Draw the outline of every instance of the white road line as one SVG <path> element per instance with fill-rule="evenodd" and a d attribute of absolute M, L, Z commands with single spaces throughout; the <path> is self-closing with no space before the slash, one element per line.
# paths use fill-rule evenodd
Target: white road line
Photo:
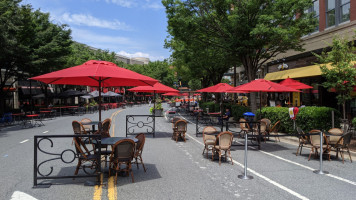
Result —
<path fill-rule="evenodd" d="M 279 156 L 277 156 L 273 154 L 266 152 L 260 150 L 260 152 L 265 154 L 276 158 L 292 164 L 299 166 L 312 171 L 317 170 L 315 169 L 314 169 L 310 167 L 306 166 L 296 162 L 283 158 Z M 356 186 L 356 182 L 351 181 L 331 174 L 327 174 L 326 176 L 328 176 L 344 182 L 351 184 Z"/>
<path fill-rule="evenodd" d="M 11 197 L 11 200 L 37 200 L 37 199 L 23 192 L 15 191 Z"/>
<path fill-rule="evenodd" d="M 286 187 L 270 179 L 255 171 L 249 168 L 247 168 L 247 170 L 259 177 L 281 189 L 291 194 L 300 199 L 307 200 L 308 200 L 308 198 Z M 204 146 L 204 144 L 193 137 L 191 135 L 187 134 L 186 135 L 195 141 L 203 146 Z M 232 159 L 232 163 L 233 162 L 243 168 L 245 166 L 240 163 Z"/>
<path fill-rule="evenodd" d="M 42 133 L 48 133 L 50 131 L 45 131 Z"/>
<path fill-rule="evenodd" d="M 30 140 L 28 139 L 25 140 L 19 143 L 21 143 L 21 144 L 26 142 Z"/>

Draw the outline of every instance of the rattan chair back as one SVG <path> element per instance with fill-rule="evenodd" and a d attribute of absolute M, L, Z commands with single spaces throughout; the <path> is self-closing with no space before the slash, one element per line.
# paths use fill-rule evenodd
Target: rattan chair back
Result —
<path fill-rule="evenodd" d="M 74 133 L 75 134 L 86 134 L 86 132 L 83 126 L 80 122 L 74 120 L 73 122 L 72 120 L 72 125 Z"/>
<path fill-rule="evenodd" d="M 318 135 L 310 135 L 310 141 L 312 145 L 316 147 L 320 147 L 320 134 L 316 134 Z M 308 132 L 311 134 L 314 134 L 322 132 L 319 130 L 312 130 Z M 323 136 L 324 138 L 324 134 L 323 132 Z"/>
<path fill-rule="evenodd" d="M 177 121 L 181 120 L 182 119 L 178 117 L 174 117 L 172 120 L 172 127 L 174 128 Z"/>
<path fill-rule="evenodd" d="M 113 149 L 113 158 L 114 160 L 123 161 L 131 161 L 133 158 L 135 150 L 135 143 L 133 140 L 129 139 L 123 139 L 114 144 Z"/>
<path fill-rule="evenodd" d="M 175 123 L 175 127 L 176 127 L 178 132 L 186 132 L 187 128 L 187 122 L 184 120 L 179 120 Z"/>
<path fill-rule="evenodd" d="M 266 131 L 270 131 L 271 121 L 269 119 L 265 118 L 261 119 L 262 122 L 265 122 L 266 126 Z"/>
<path fill-rule="evenodd" d="M 108 119 L 105 119 L 102 123 L 101 135 L 104 137 L 110 137 L 110 131 L 111 123 L 111 119 L 107 118 Z"/>
<path fill-rule="evenodd" d="M 136 144 L 136 150 L 135 155 L 137 154 L 141 154 L 142 151 L 145 143 L 145 134 L 141 133 L 139 134 L 134 138 L 138 139 L 138 142 Z"/>
<path fill-rule="evenodd" d="M 81 121 L 81 123 L 89 123 L 93 121 L 88 118 L 83 118 Z M 84 130 L 86 131 L 90 131 L 92 127 L 90 126 L 92 125 L 83 125 Z"/>
<path fill-rule="evenodd" d="M 233 134 L 231 132 L 225 131 L 226 132 L 222 132 L 217 136 L 218 140 L 219 145 L 218 143 L 218 145 L 221 150 L 225 150 L 230 149 L 232 142 L 233 138 Z"/>

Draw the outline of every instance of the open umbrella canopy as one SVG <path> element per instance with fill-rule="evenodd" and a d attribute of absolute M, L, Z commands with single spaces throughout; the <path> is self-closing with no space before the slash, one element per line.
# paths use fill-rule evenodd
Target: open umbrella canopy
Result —
<path fill-rule="evenodd" d="M 81 98 L 88 99 L 94 98 L 92 95 L 88 94 L 86 95 L 80 96 Z"/>
<path fill-rule="evenodd" d="M 70 89 L 68 90 L 67 90 L 58 94 L 58 97 L 61 98 L 67 98 L 77 96 L 81 96 L 87 94 L 84 92 Z"/>
<path fill-rule="evenodd" d="M 103 94 L 103 96 L 112 97 L 119 97 L 123 95 L 119 94 L 118 94 L 114 92 L 110 91 L 107 92 Z"/>
<path fill-rule="evenodd" d="M 161 94 L 164 96 L 188 96 L 188 93 L 184 93 L 174 92 L 168 92 L 170 93 Z"/>
<path fill-rule="evenodd" d="M 313 88 L 313 87 L 300 82 L 296 80 L 292 79 L 288 77 L 288 78 L 280 82 L 279 84 L 285 86 L 296 89 L 309 89 Z"/>
<path fill-rule="evenodd" d="M 205 88 L 195 91 L 198 92 L 202 92 L 217 93 L 221 93 L 226 92 L 234 88 L 235 87 L 233 87 L 226 83 L 219 83 L 219 84 Z"/>
<path fill-rule="evenodd" d="M 113 63 L 106 61 L 102 61 L 90 60 L 81 65 L 68 68 L 57 71 L 34 77 L 29 79 L 40 81 L 49 84 L 81 85 L 90 86 L 99 86 L 99 82 L 101 83 L 100 87 L 121 86 L 131 86 L 148 85 L 152 85 L 158 82 L 158 81 L 152 78 L 140 74 L 124 68 L 119 67 Z"/>
<path fill-rule="evenodd" d="M 238 91 L 253 92 L 300 92 L 300 91 L 293 88 L 288 87 L 263 79 L 257 79 L 245 84 L 238 86 L 238 87 L 235 91 L 235 88 L 229 91 L 233 91 L 240 92 Z"/>
<path fill-rule="evenodd" d="M 94 97 L 99 97 L 99 91 L 96 90 L 91 92 L 88 94 Z M 102 92 L 100 92 L 100 95 L 102 96 L 105 94 Z"/>
<path fill-rule="evenodd" d="M 79 85 L 91 86 L 95 86 L 99 88 L 100 91 L 102 87 L 128 86 L 153 85 L 159 81 L 124 68 L 119 67 L 112 62 L 104 61 L 90 60 L 81 65 L 76 66 L 30 78 L 31 79 L 40 81 L 49 84 Z M 99 121 L 101 121 L 101 93 L 99 93 Z"/>
<path fill-rule="evenodd" d="M 174 92 L 178 93 L 179 91 L 177 90 L 160 83 L 157 83 L 152 86 L 140 86 L 129 89 L 128 90 L 128 91 L 135 92 L 150 92 L 161 93 Z"/>

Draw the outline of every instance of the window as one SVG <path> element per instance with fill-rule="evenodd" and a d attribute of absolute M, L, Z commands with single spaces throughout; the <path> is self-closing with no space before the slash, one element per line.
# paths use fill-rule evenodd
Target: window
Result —
<path fill-rule="evenodd" d="M 339 24 L 349 20 L 350 18 L 350 0 L 326 0 L 326 25 L 327 27 L 331 27 Z"/>
<path fill-rule="evenodd" d="M 340 11 L 340 21 L 341 23 L 346 21 L 350 20 L 350 0 L 341 0 Z"/>
<path fill-rule="evenodd" d="M 319 31 L 319 0 L 315 0 L 310 8 L 305 10 L 304 13 L 313 13 L 314 17 L 315 19 L 316 17 L 317 22 L 317 26 L 316 26 L 314 31 L 311 32 L 315 32 Z"/>
<path fill-rule="evenodd" d="M 326 15 L 326 19 L 327 27 L 330 27 L 335 25 L 336 24 L 335 15 L 335 0 L 327 0 L 326 10 L 327 9 Z"/>

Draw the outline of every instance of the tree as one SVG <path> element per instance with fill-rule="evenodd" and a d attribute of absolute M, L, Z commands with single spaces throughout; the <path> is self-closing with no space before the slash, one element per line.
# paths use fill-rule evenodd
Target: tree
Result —
<path fill-rule="evenodd" d="M 322 72 L 322 76 L 327 80 L 322 84 L 325 88 L 330 89 L 334 89 L 338 95 L 336 96 L 339 105 L 342 105 L 343 111 L 343 118 L 346 119 L 346 112 L 345 107 L 346 101 L 351 100 L 351 93 L 353 89 L 356 84 L 356 68 L 354 67 L 356 59 L 356 54 L 353 53 L 356 49 L 354 46 L 354 41 L 356 37 L 354 36 L 350 43 L 347 38 L 340 38 L 339 36 L 335 36 L 331 45 L 331 51 L 324 50 L 321 55 L 314 54 L 319 60 L 322 64 L 320 66 Z M 329 68 L 327 64 L 331 64 Z"/>
<path fill-rule="evenodd" d="M 70 52 L 71 37 L 70 36 L 71 32 L 66 25 L 58 25 L 50 22 L 48 13 L 43 13 L 38 10 L 34 11 L 30 5 L 19 5 L 22 0 L 0 0 L 0 29 L 1 33 L 0 40 L 0 52 L 1 70 L 0 78 L 0 96 L 5 95 L 8 91 L 6 85 L 11 85 L 18 80 L 22 80 L 31 76 L 49 72 L 63 67 L 66 62 L 66 57 Z M 1 110 L 3 110 L 5 105 L 3 97 L 1 100 Z"/>
<path fill-rule="evenodd" d="M 194 41 L 203 45 L 207 44 L 213 47 L 226 51 L 229 56 L 232 63 L 242 63 L 249 81 L 256 79 L 256 72 L 268 61 L 279 54 L 285 52 L 290 49 L 301 51 L 302 49 L 301 37 L 315 29 L 316 21 L 313 17 L 314 13 L 304 13 L 304 10 L 311 6 L 312 0 L 204 0 L 188 0 L 184 1 L 174 0 L 164 0 L 168 20 L 169 34 L 179 41 L 187 42 Z M 251 92 L 250 97 L 252 110 L 256 110 L 256 103 L 255 94 Z"/>

